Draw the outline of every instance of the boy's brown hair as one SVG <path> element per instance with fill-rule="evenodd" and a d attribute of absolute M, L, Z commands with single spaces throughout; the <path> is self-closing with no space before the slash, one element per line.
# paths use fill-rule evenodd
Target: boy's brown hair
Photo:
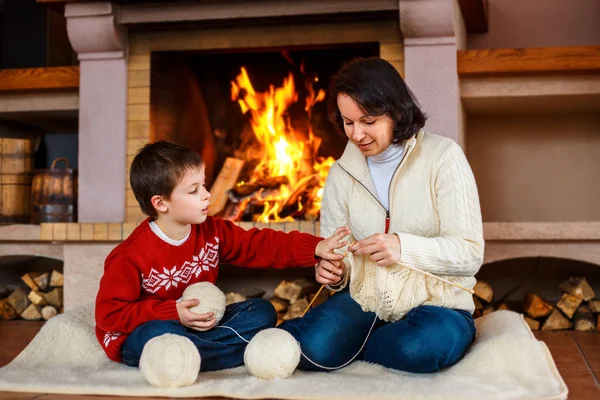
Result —
<path fill-rule="evenodd" d="M 134 194 L 143 213 L 153 218 L 158 216 L 157 212 L 151 202 L 152 196 L 159 195 L 168 199 L 176 186 L 181 180 L 186 172 L 190 170 L 196 170 L 205 166 L 202 157 L 196 152 L 189 148 L 165 141 L 159 141 L 146 145 L 140 150 L 132 161 L 130 173 L 130 183 Z"/>

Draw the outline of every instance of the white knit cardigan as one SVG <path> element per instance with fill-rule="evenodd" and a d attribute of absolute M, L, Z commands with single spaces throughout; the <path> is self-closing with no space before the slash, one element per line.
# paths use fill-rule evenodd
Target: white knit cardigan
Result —
<path fill-rule="evenodd" d="M 413 308 L 422 305 L 431 305 L 474 312 L 473 296 L 466 291 L 409 269 L 405 265 L 432 273 L 467 288 L 472 288 L 477 280 L 473 277 L 482 265 L 484 250 L 481 211 L 474 177 L 462 149 L 451 139 L 421 131 L 417 135 L 405 142 L 405 153 L 391 180 L 389 195 L 389 233 L 397 233 L 401 244 L 401 255 L 399 263 L 381 268 L 366 255 L 353 257 L 350 252 L 344 260 L 347 271 L 341 284 L 333 289 L 340 290 L 350 282 L 350 293 L 364 311 L 375 312 L 384 321 L 397 321 Z M 387 213 L 377 197 L 366 159 L 355 145 L 349 142 L 341 158 L 331 167 L 324 190 L 321 213 L 321 236 L 328 237 L 340 226 L 349 226 L 354 240 L 360 240 L 377 233 L 385 233 Z"/>

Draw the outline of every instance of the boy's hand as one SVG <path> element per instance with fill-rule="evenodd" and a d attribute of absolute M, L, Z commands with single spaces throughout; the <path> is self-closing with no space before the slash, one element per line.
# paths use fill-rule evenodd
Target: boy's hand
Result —
<path fill-rule="evenodd" d="M 199 331 L 206 331 L 211 329 L 215 324 L 215 318 L 214 313 L 211 312 L 202 314 L 198 314 L 190 311 L 189 308 L 193 307 L 198 305 L 200 301 L 197 299 L 190 299 L 188 300 L 183 300 L 177 303 L 176 306 L 181 324 L 191 329 Z"/>
<path fill-rule="evenodd" d="M 350 229 L 347 227 L 340 227 L 334 232 L 332 236 L 318 243 L 315 250 L 315 256 L 326 260 L 333 261 L 338 261 L 343 259 L 343 255 L 335 253 L 334 254 L 334 250 L 338 249 L 346 245 L 348 241 L 342 241 L 343 238 L 351 233 Z"/>
<path fill-rule="evenodd" d="M 319 283 L 325 285 L 336 285 L 343 279 L 345 266 L 343 261 L 328 261 L 321 259 L 316 266 L 315 280 Z"/>

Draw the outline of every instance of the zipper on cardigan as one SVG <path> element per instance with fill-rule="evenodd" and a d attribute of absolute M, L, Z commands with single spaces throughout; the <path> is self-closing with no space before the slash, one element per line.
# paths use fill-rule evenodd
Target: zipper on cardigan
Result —
<path fill-rule="evenodd" d="M 386 214 L 385 225 L 385 233 L 387 234 L 389 229 L 390 221 L 390 212 L 384 206 L 381 202 L 360 180 L 355 177 L 348 171 L 342 166 L 338 164 L 340 168 L 353 178 L 357 182 L 369 193 L 382 208 Z M 392 177 L 396 174 L 401 165 L 408 154 L 411 148 L 411 144 L 406 148 L 405 153 L 396 168 Z M 390 185 L 388 189 L 389 203 L 387 204 L 391 205 L 391 180 Z"/>
<path fill-rule="evenodd" d="M 390 214 L 389 210 L 386 210 L 385 230 L 384 234 L 385 233 L 387 234 L 389 230 L 390 220 Z"/>
<path fill-rule="evenodd" d="M 404 153 L 401 159 L 392 176 L 388 189 L 388 206 L 391 210 L 391 206 L 392 182 L 394 178 L 394 177 L 402 165 L 411 148 L 411 145 L 408 145 L 404 152 Z M 387 234 L 389 230 L 390 220 L 390 211 L 386 209 L 385 232 Z"/>

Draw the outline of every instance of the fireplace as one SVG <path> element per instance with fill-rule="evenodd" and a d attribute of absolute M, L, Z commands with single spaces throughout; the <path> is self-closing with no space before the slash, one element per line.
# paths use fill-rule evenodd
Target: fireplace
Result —
<path fill-rule="evenodd" d="M 277 49 L 233 49 L 225 51 L 185 52 L 155 52 L 151 58 L 150 118 L 151 140 L 169 140 L 190 146 L 200 153 L 205 161 L 207 185 L 211 190 L 211 215 L 237 222 L 292 222 L 296 220 L 318 221 L 322 189 L 330 166 L 343 152 L 346 140 L 336 132 L 327 115 L 328 88 L 332 75 L 349 59 L 379 55 L 379 46 L 376 42 L 312 47 L 289 47 Z M 225 168 L 228 174 L 220 173 Z"/>

